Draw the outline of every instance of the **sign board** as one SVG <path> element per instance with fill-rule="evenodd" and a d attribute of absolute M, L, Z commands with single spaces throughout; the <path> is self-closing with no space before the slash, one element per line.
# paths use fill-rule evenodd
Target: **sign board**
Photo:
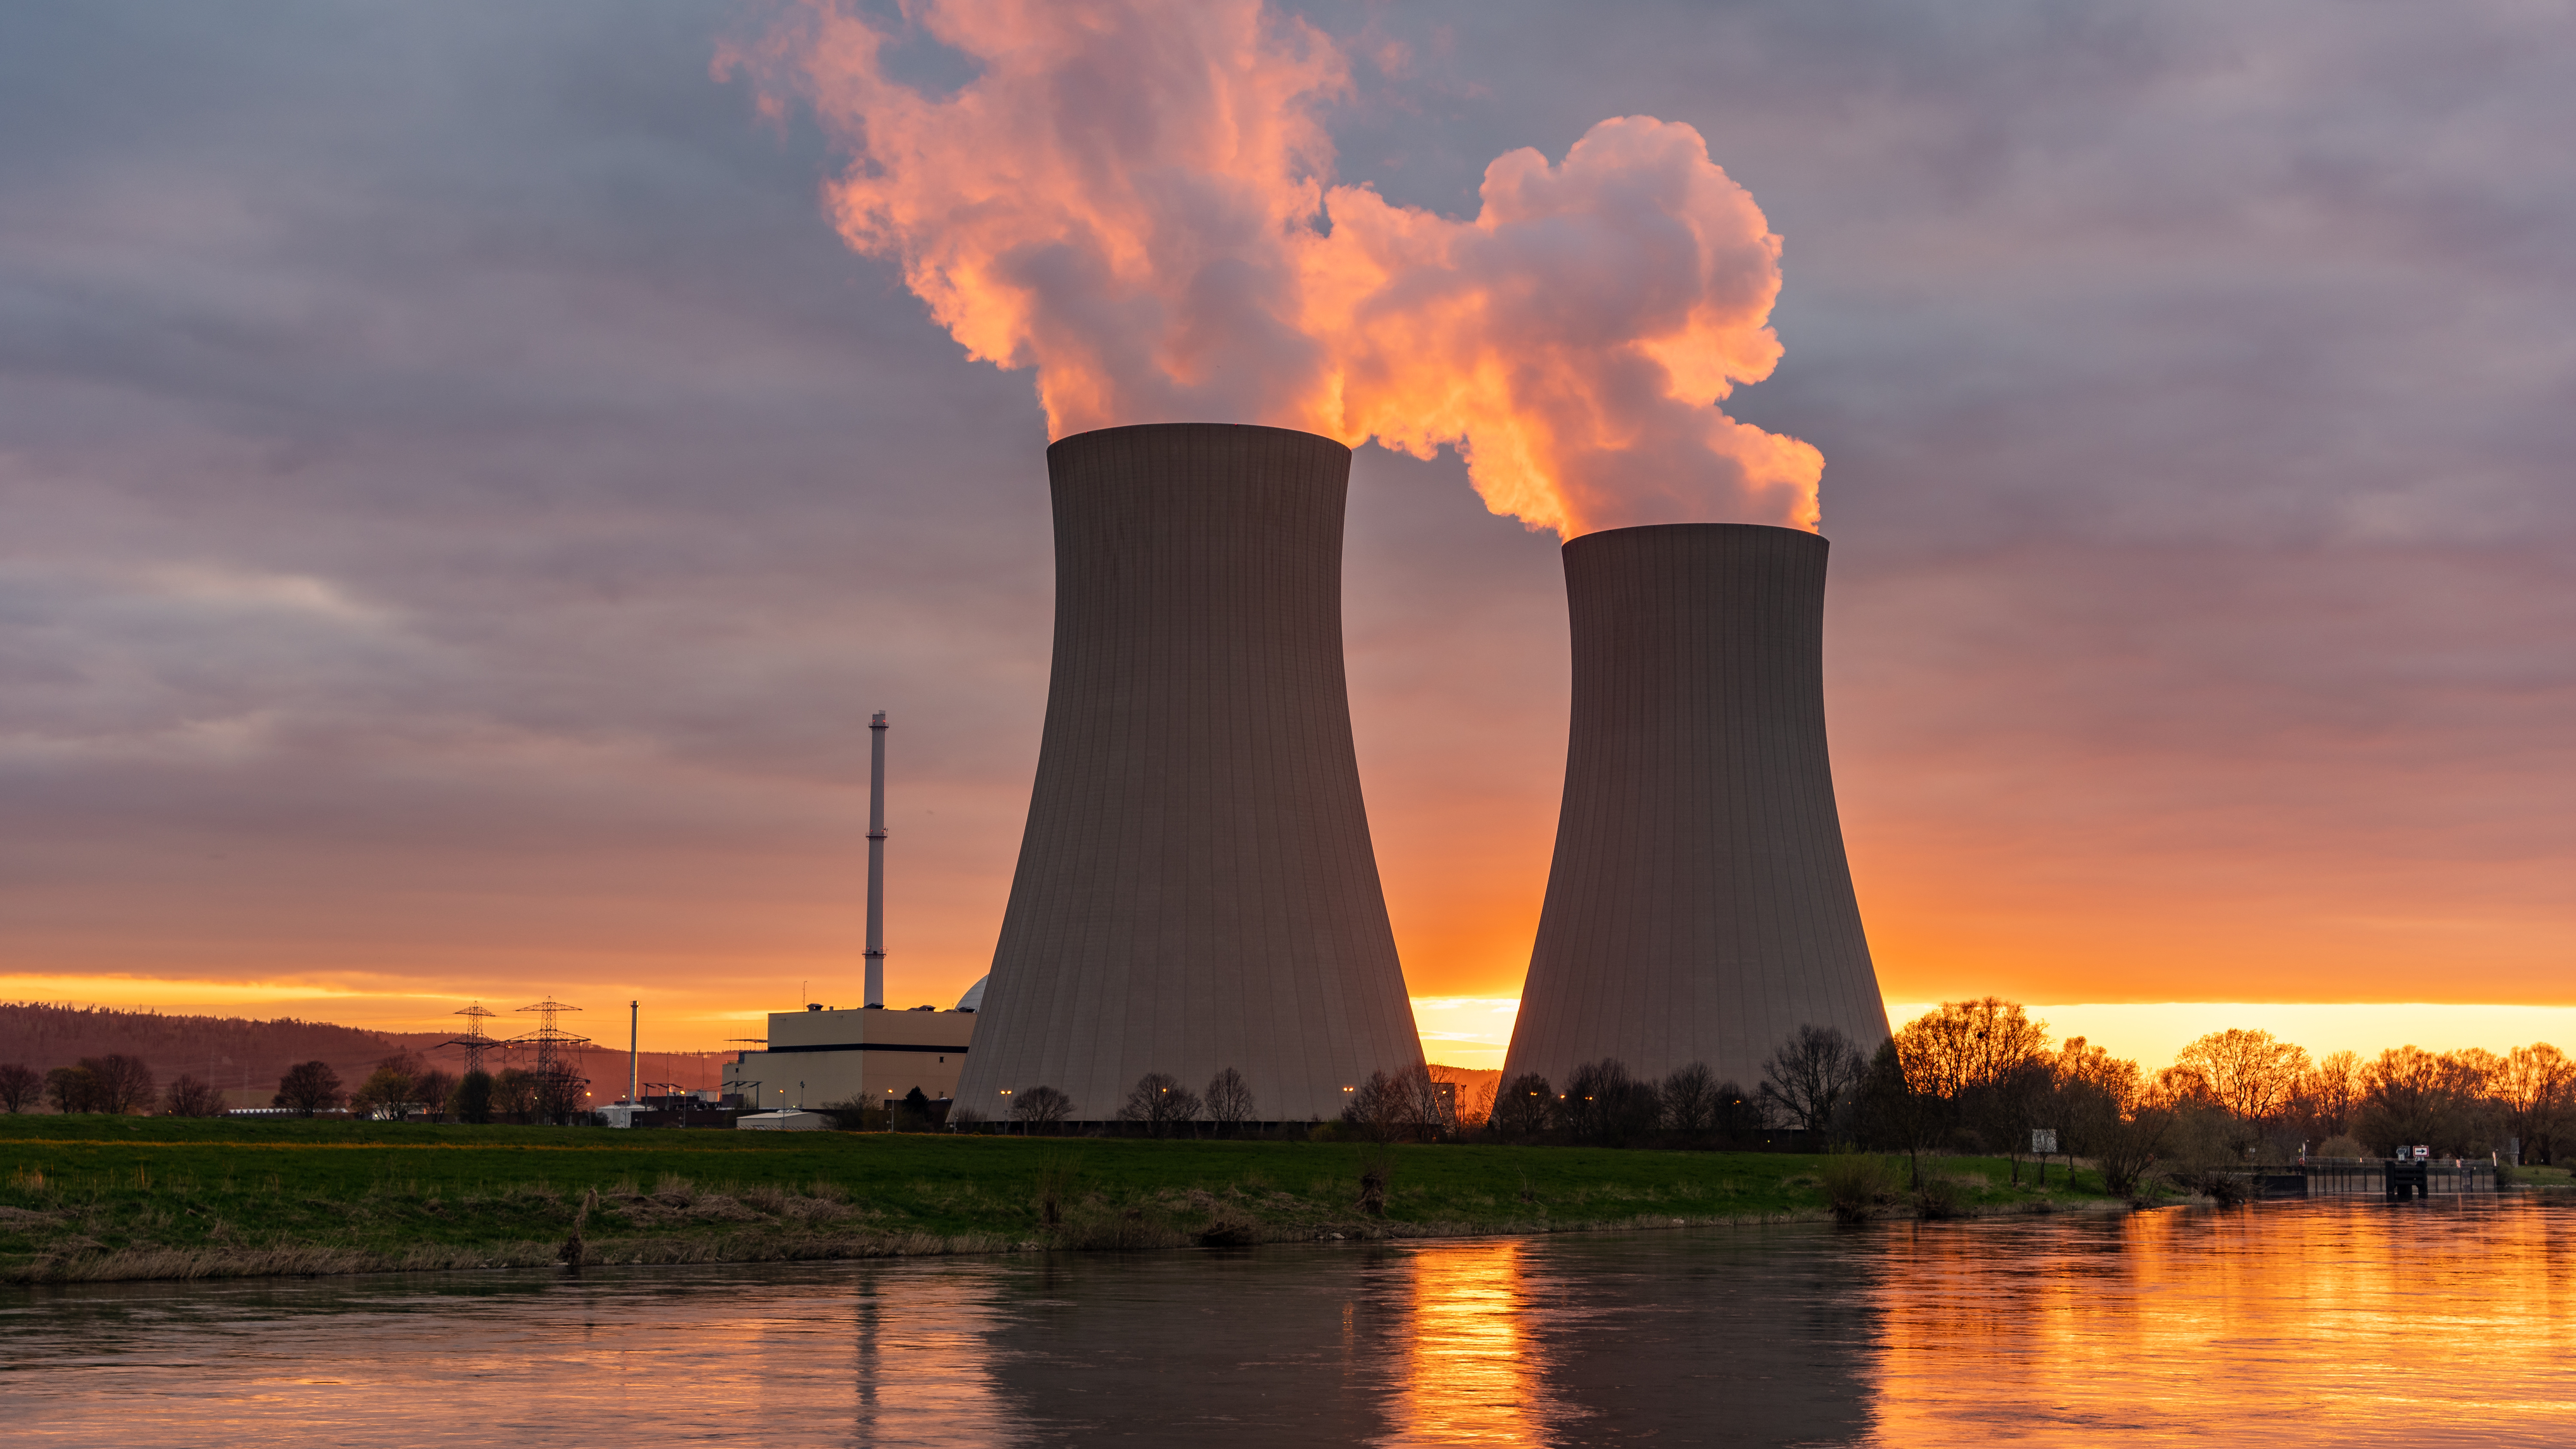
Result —
<path fill-rule="evenodd" d="M 2429 1146 L 2423 1145 L 2415 1145 L 2412 1150 L 2412 1156 L 2414 1160 L 2421 1161 L 2429 1160 L 2430 1154 Z"/>
<path fill-rule="evenodd" d="M 2031 1152 L 2036 1155 L 2050 1155 L 2059 1152 L 2057 1129 L 2049 1128 L 2033 1128 L 2031 1132 Z"/>

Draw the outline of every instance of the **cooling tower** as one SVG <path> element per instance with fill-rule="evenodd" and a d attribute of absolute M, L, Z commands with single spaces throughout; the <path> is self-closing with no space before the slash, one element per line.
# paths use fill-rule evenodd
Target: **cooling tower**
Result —
<path fill-rule="evenodd" d="M 1828 543 L 1807 531 L 1759 525 L 1684 524 L 1624 528 L 1580 536 L 1563 545 L 1572 632 L 1573 692 L 1567 770 L 1553 864 L 1505 1077 L 1535 1071 L 1561 1090 L 1577 1064 L 1612 1057 L 1646 1078 L 1694 1061 L 1752 1090 L 1764 1059 L 1801 1024 L 1837 1027 L 1866 1055 L 1889 1035 L 1841 838 L 1828 757 L 1821 679 L 1822 611 Z"/>
<path fill-rule="evenodd" d="M 1340 555 L 1350 450 L 1324 437 L 1267 427 L 1175 423 L 1114 428 L 1063 438 L 1047 450 L 1056 534 L 1056 616 L 1050 693 L 1026 833 L 958 1102 L 999 1118 L 1017 1095 L 1042 1084 L 1071 1095 L 1073 1120 L 1108 1120 L 1143 1073 L 1170 1072 L 1195 1092 L 1226 1066 L 1244 1073 L 1260 1120 L 1332 1119 L 1371 1070 L 1397 1071 L 1422 1061 L 1367 829 L 1349 721 L 1340 624 Z"/>

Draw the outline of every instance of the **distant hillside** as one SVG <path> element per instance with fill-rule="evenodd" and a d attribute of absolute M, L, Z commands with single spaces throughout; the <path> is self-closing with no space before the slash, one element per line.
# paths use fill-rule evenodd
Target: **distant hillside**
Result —
<path fill-rule="evenodd" d="M 286 1069 L 307 1060 L 324 1060 L 353 1088 L 384 1058 L 408 1050 L 453 1073 L 462 1069 L 462 1052 L 438 1049 L 452 1033 L 393 1033 L 293 1018 L 261 1020 L 23 1002 L 0 1004 L 0 1063 L 21 1063 L 41 1072 L 91 1056 L 119 1053 L 144 1059 L 161 1083 L 188 1072 L 225 1091 L 230 1106 L 267 1105 Z M 640 1075 L 645 1082 L 676 1081 L 689 1086 L 714 1086 L 717 1055 L 647 1053 L 642 1057 Z M 623 1094 L 626 1072 L 626 1054 L 593 1051 L 585 1064 L 603 1102 Z M 496 1068 L 504 1063 L 496 1056 L 486 1063 Z"/>
<path fill-rule="evenodd" d="M 1457 1109 L 1460 1123 L 1481 1123 L 1490 1115 L 1501 1078 L 1500 1069 L 1468 1069 L 1432 1064 L 1427 1068 L 1433 1080 L 1451 1082 L 1458 1084 Z"/>

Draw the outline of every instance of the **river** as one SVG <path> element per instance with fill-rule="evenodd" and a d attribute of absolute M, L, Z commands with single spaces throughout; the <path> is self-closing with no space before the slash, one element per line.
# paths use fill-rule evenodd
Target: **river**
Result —
<path fill-rule="evenodd" d="M 2393 1205 L 2367 1200 L 1840 1228 L 1820 1224 L 1391 1245 L 1345 1244 L 1115 1256 L 1008 1257 L 814 1265 L 0 1290 L 0 1424 L 10 1445 L 184 1446 L 737 1444 L 800 1445 L 1858 1444 L 1900 1446 L 2150 1443 L 2546 1445 L 2576 1444 L 2576 1205 L 2518 1196 Z"/>

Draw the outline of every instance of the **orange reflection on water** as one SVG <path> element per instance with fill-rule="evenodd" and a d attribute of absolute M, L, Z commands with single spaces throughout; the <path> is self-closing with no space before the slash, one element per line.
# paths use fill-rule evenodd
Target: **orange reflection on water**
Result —
<path fill-rule="evenodd" d="M 2189 1437 L 2224 1422 L 2306 1442 L 2407 1442 L 2434 1422 L 2477 1425 L 2464 1442 L 2522 1442 L 2485 1437 L 2507 1425 L 2576 1422 L 2576 1404 L 2559 1373 L 2568 1319 L 2564 1279 L 2576 1262 L 2576 1213 L 2499 1210 L 2490 1199 L 2373 1211 L 2361 1204 L 2133 1214 L 2113 1223 L 1919 1225 L 1890 1233 L 1874 1267 L 1879 1343 L 1872 1374 L 1878 1444 L 1952 1444 L 2073 1423 L 2136 1435 Z"/>
<path fill-rule="evenodd" d="M 1393 1432 L 1376 1442 L 1393 1445 L 1534 1443 L 1543 1432 L 1526 1329 L 1529 1315 L 1522 1291 L 1523 1245 L 1515 1240 L 1427 1249 L 1409 1255 L 1409 1302 L 1403 1328 L 1403 1355 L 1390 1410 Z"/>

